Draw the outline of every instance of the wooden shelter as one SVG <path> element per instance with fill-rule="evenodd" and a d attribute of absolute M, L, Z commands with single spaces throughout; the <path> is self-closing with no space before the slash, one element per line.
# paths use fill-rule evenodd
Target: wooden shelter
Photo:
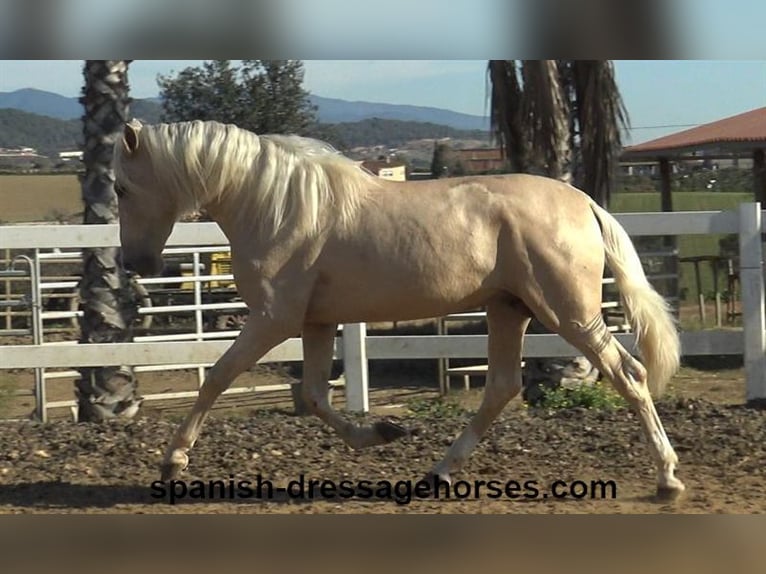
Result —
<path fill-rule="evenodd" d="M 766 207 L 766 106 L 632 146 L 624 148 L 620 161 L 658 161 L 661 180 L 661 202 L 663 211 L 672 211 L 671 178 L 672 162 L 706 159 L 719 159 L 752 158 L 754 179 L 754 199 Z"/>

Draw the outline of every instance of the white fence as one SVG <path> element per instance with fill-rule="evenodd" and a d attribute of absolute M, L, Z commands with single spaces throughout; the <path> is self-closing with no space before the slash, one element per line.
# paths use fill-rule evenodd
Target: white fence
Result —
<path fill-rule="evenodd" d="M 136 283 L 148 290 L 143 294 L 139 294 L 139 299 L 146 299 L 149 304 L 142 302 L 138 310 L 142 325 L 147 324 L 145 320 L 170 315 L 193 315 L 194 328 L 189 332 L 174 334 L 148 334 L 134 336 L 133 340 L 138 342 L 199 340 L 235 338 L 239 330 L 205 330 L 203 312 L 228 312 L 235 313 L 247 310 L 244 302 L 237 300 L 235 289 L 219 289 L 217 298 L 227 300 L 208 302 L 210 291 L 203 291 L 202 284 L 206 282 L 227 282 L 233 280 L 232 274 L 206 274 L 200 258 L 205 254 L 228 254 L 229 246 L 196 246 L 164 249 L 163 255 L 172 257 L 184 255 L 191 259 L 191 263 L 182 264 L 176 275 L 165 275 L 161 277 L 139 279 Z M 71 309 L 67 310 L 43 310 L 39 312 L 38 320 L 33 322 L 33 334 L 40 334 L 39 343 L 45 343 L 46 323 L 63 320 L 71 321 L 82 315 L 82 311 Z M 44 272 L 39 272 L 40 280 L 32 285 L 34 298 L 42 303 L 44 299 L 44 294 L 63 289 L 71 294 L 78 289 L 79 280 L 49 281 Z M 32 259 L 42 262 L 82 262 L 82 251 L 57 251 L 49 253 L 42 253 L 37 249 Z M 169 365 L 145 365 L 136 368 L 136 372 L 197 368 L 199 385 L 204 381 L 204 368 L 213 365 L 194 362 Z M 43 379 L 79 377 L 78 371 L 44 372 Z M 182 293 L 189 303 L 172 301 Z M 175 393 L 171 399 L 189 395 L 189 393 Z M 56 344 L 69 345 L 78 343 L 75 341 L 64 341 Z M 55 403 L 50 406 L 70 406 L 63 403 Z M 170 295 L 165 291 L 170 287 Z"/>
<path fill-rule="evenodd" d="M 764 281 L 761 237 L 763 225 L 760 203 L 743 203 L 737 210 L 718 212 L 692 212 L 621 214 L 617 217 L 631 235 L 739 234 L 741 299 L 744 328 L 740 331 L 702 331 L 681 333 L 682 353 L 686 355 L 744 355 L 747 384 L 746 400 L 766 399 L 766 346 L 764 310 Z M 206 365 L 214 362 L 232 342 L 219 340 L 196 340 L 192 341 L 150 341 L 116 344 L 64 345 L 46 344 L 36 340 L 34 345 L 0 346 L 0 369 L 34 369 L 38 373 L 35 390 L 39 416 L 44 420 L 46 409 L 52 405 L 45 400 L 45 380 L 38 374 L 48 368 L 82 367 L 127 364 L 141 367 L 184 364 Z M 344 325 L 342 336 L 336 338 L 334 357 L 344 362 L 347 408 L 354 411 L 367 411 L 369 407 L 367 365 L 369 360 L 479 358 L 487 357 L 487 335 L 367 336 L 364 324 Z M 0 226 L 0 248 L 20 249 L 79 248 L 119 245 L 117 225 L 91 226 L 23 226 Z M 169 248 L 182 247 L 226 246 L 226 239 L 215 223 L 178 223 L 168 242 Z M 527 335 L 523 352 L 526 357 L 576 356 L 580 353 L 556 335 Z M 260 362 L 302 361 L 300 339 L 290 339 L 268 353 Z M 630 349 L 634 344 L 633 334 L 617 334 L 617 338 Z M 33 297 L 32 304 L 39 309 L 40 299 Z"/>

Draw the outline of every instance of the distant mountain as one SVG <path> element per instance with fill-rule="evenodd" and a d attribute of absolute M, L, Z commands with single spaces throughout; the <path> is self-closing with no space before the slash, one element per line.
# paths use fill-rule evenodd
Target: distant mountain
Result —
<path fill-rule="evenodd" d="M 315 136 L 328 141 L 340 149 L 347 149 L 359 146 L 375 146 L 400 147 L 408 141 L 445 138 L 479 140 L 486 140 L 487 132 L 483 130 L 460 130 L 446 126 L 429 123 L 373 118 L 355 122 L 327 123 L 319 125 Z M 78 149 L 82 138 L 82 124 L 79 118 L 66 120 L 30 113 L 15 109 L 0 109 L 0 147 L 33 147 L 44 155 L 54 155 L 59 151 Z M 148 121 L 153 121 L 147 115 L 157 110 L 149 105 L 143 114 L 137 101 L 132 107 L 134 115 Z"/>
<path fill-rule="evenodd" d="M 30 88 L 26 88 L 10 92 L 0 92 L 0 109 L 13 109 L 57 119 L 64 120 L 80 119 L 83 114 L 83 107 L 77 97 L 67 97 L 54 93 Z M 132 101 L 130 108 L 131 115 L 142 119 L 148 123 L 155 123 L 159 121 L 161 112 L 161 106 L 157 97 L 147 99 L 136 99 Z"/>
<path fill-rule="evenodd" d="M 83 107 L 76 98 L 67 97 L 54 93 L 30 88 L 26 88 L 10 92 L 0 92 L 0 108 L 8 108 L 64 120 L 72 119 L 81 117 L 83 113 Z"/>
<path fill-rule="evenodd" d="M 21 147 L 32 147 L 43 155 L 51 155 L 61 151 L 79 149 L 82 138 L 82 124 L 80 120 L 64 120 L 14 109 L 0 109 L 0 147 L 12 148 Z"/>
<path fill-rule="evenodd" d="M 310 95 L 311 102 L 318 107 L 318 118 L 320 122 L 333 124 L 347 122 L 356 122 L 367 119 L 378 118 L 382 119 L 431 123 L 462 130 L 488 130 L 488 118 L 465 114 L 439 108 L 353 101 Z M 9 108 L 65 120 L 78 119 L 82 116 L 83 109 L 77 97 L 67 97 L 54 93 L 28 88 L 9 92 L 0 92 L 0 108 Z M 143 119 L 150 124 L 159 120 L 161 109 L 160 100 L 157 98 L 135 99 L 131 106 L 131 115 Z"/>
<path fill-rule="evenodd" d="M 402 147 L 410 141 L 449 138 L 485 141 L 489 139 L 487 130 L 463 130 L 433 123 L 397 120 L 393 119 L 370 118 L 354 122 L 348 122 L 320 124 L 325 130 L 326 134 L 319 134 L 320 139 L 328 140 L 340 149 L 348 149 L 358 147 L 370 147 L 380 145 L 391 147 Z"/>
<path fill-rule="evenodd" d="M 463 130 L 488 130 L 489 126 L 488 118 L 460 113 L 444 109 L 409 105 L 402 105 L 356 101 L 349 101 L 312 95 L 310 99 L 318 108 L 318 118 L 321 123 L 357 122 L 362 120 L 376 118 L 394 120 L 431 123 Z"/>

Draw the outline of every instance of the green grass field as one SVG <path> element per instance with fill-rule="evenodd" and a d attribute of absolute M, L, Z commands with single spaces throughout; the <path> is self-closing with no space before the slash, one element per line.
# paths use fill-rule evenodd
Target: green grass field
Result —
<path fill-rule="evenodd" d="M 693 192 L 673 192 L 673 211 L 698 211 L 735 209 L 741 203 L 753 200 L 753 193 L 727 193 L 703 191 Z M 660 193 L 618 193 L 613 196 L 609 209 L 614 212 L 653 212 L 660 211 Z"/>
<path fill-rule="evenodd" d="M 673 211 L 712 211 L 736 209 L 740 203 L 754 200 L 752 193 L 729 193 L 699 191 L 695 192 L 673 192 Z M 610 211 L 617 213 L 634 212 L 660 212 L 660 193 L 617 193 L 612 198 Z M 725 236 L 721 235 L 687 235 L 678 237 L 679 257 L 686 257 L 704 255 L 718 255 L 720 252 L 719 241 Z M 689 263 L 681 264 L 681 276 L 680 285 L 682 298 L 687 302 L 696 301 L 696 290 L 693 265 Z M 701 277 L 702 289 L 706 296 L 714 291 L 713 273 L 708 264 L 701 264 Z M 719 277 L 719 290 L 725 291 L 725 277 L 722 273 Z"/>
<path fill-rule="evenodd" d="M 83 206 L 79 181 L 77 176 L 72 174 L 42 175 L 5 175 L 0 175 L 0 222 L 18 223 L 23 222 L 56 221 L 79 221 L 82 217 Z"/>

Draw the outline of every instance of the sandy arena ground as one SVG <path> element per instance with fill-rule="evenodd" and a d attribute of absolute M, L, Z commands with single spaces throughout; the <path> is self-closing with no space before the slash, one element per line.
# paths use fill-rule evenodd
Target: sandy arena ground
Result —
<path fill-rule="evenodd" d="M 370 498 L 366 490 L 351 498 L 300 500 L 277 494 L 274 498 L 230 498 L 233 487 L 202 499 L 188 497 L 171 504 L 151 487 L 165 446 L 190 400 L 168 404 L 148 403 L 134 422 L 102 425 L 74 424 L 65 412 L 47 425 L 29 421 L 0 423 L 0 512 L 109 513 L 692 513 L 763 513 L 766 509 L 766 411 L 743 406 L 744 378 L 741 368 L 706 371 L 684 368 L 658 405 L 660 416 L 681 460 L 678 473 L 689 489 L 681 500 L 667 504 L 654 499 L 654 470 L 636 417 L 628 410 L 598 411 L 571 409 L 553 412 L 528 408 L 516 397 L 481 442 L 463 471 L 454 475 L 453 480 L 537 481 L 541 495 L 533 499 L 477 498 L 441 500 L 413 499 L 408 505 L 389 498 Z M 277 488 L 304 475 L 305 479 L 382 481 L 418 480 L 439 459 L 478 405 L 481 389 L 454 391 L 444 400 L 439 400 L 434 386 L 417 379 L 429 371 L 414 367 L 411 381 L 397 369 L 373 369 L 372 410 L 364 419 L 392 419 L 414 432 L 396 443 L 354 452 L 317 419 L 293 416 L 287 393 L 221 399 L 204 428 L 178 490 L 195 485 L 191 481 L 233 481 L 267 479 Z M 616 498 L 559 499 L 541 496 L 555 480 L 573 481 L 612 480 L 616 486 Z M 141 392 L 196 384 L 192 375 L 166 373 L 141 377 Z M 255 377 L 272 381 L 290 379 L 281 371 L 257 369 L 237 382 L 242 384 Z M 56 391 L 70 397 L 71 390 L 62 386 Z M 342 390 L 334 401 L 343 408 Z"/>

